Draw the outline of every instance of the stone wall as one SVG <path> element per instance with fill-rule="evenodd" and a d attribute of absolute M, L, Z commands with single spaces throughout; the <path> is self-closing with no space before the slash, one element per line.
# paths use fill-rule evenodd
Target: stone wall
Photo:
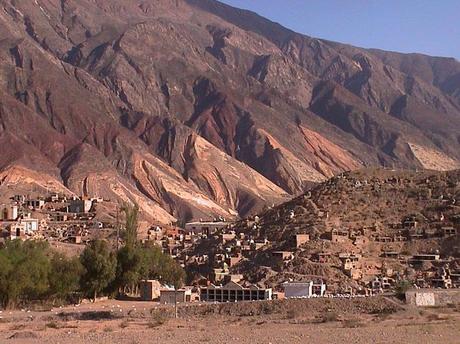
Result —
<path fill-rule="evenodd" d="M 405 295 L 407 304 L 419 306 L 443 306 L 451 304 L 460 304 L 460 289 L 420 289 L 414 290 L 407 291 Z"/>

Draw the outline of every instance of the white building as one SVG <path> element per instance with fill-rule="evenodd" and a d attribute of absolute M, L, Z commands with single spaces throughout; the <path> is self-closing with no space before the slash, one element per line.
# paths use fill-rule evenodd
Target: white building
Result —
<path fill-rule="evenodd" d="M 324 296 L 326 289 L 326 284 L 321 280 L 319 281 L 292 282 L 287 282 L 283 284 L 284 289 L 285 293 L 285 298 L 308 298 L 314 296 Z"/>

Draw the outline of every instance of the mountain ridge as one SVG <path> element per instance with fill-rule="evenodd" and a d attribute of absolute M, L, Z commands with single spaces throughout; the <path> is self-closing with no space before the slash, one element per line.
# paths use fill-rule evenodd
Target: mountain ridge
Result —
<path fill-rule="evenodd" d="M 460 62 L 421 55 L 408 55 L 361 48 L 313 38 L 297 33 L 252 13 L 210 0 L 116 0 L 109 2 L 85 0 L 16 2 L 5 0 L 0 17 L 0 52 L 2 59 L 0 74 L 0 141 L 6 152 L 0 158 L 0 171 L 15 171 L 10 167 L 18 166 L 52 175 L 66 188 L 78 193 L 94 192 L 101 182 L 98 192 L 120 201 L 141 202 L 150 219 L 165 222 L 203 217 L 248 215 L 300 193 L 313 183 L 323 181 L 337 173 L 367 166 L 391 166 L 416 169 L 421 168 L 451 169 L 460 167 Z M 124 191 L 114 194 L 112 186 L 119 183 Z M 0 184 L 0 190 L 8 190 L 7 185 Z M 46 190 L 41 180 L 37 185 Z"/>

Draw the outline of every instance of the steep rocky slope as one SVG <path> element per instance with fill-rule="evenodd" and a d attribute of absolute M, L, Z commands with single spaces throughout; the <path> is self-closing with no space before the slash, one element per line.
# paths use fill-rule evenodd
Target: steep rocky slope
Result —
<path fill-rule="evenodd" d="M 3 0 L 0 5 L 0 140 L 2 148 L 0 169 L 4 175 L 2 186 L 7 187 L 11 180 L 31 182 L 39 171 L 42 176 L 33 182 L 44 189 L 43 176 L 76 193 L 93 194 L 141 203 L 144 214 L 162 223 L 199 217 L 247 215 L 299 193 L 313 182 L 320 182 L 340 172 L 370 165 L 391 165 L 409 168 L 453 169 L 460 165 L 460 63 L 453 59 L 401 54 L 362 49 L 300 35 L 247 11 L 241 11 L 212 0 L 41 0 L 25 1 Z M 25 179 L 13 177 L 17 170 L 32 172 Z"/>

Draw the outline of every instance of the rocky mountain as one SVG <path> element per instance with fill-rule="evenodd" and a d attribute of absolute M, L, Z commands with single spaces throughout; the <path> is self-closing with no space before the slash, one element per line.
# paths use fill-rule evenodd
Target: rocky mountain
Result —
<path fill-rule="evenodd" d="M 24 187 L 61 190 L 139 203 L 143 214 L 162 223 L 201 217 L 247 215 L 299 193 L 312 183 L 320 182 L 340 172 L 373 165 L 445 170 L 460 167 L 460 63 L 454 59 L 362 49 L 301 35 L 250 12 L 237 9 L 212 0 L 3 0 L 0 4 L 0 176 L 0 191 L 6 195 Z"/>

